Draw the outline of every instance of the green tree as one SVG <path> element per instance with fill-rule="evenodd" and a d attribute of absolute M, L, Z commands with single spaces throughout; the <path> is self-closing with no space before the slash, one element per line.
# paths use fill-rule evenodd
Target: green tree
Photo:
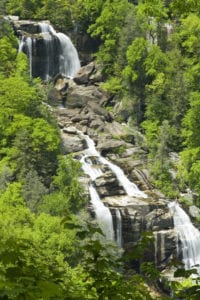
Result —
<path fill-rule="evenodd" d="M 170 11 L 173 16 L 178 17 L 182 16 L 184 17 L 191 13 L 200 14 L 200 4 L 198 0 L 187 0 L 183 1 L 179 0 L 172 0 L 170 4 Z"/>
<path fill-rule="evenodd" d="M 72 230 L 64 229 L 60 222 L 60 218 L 43 214 L 36 216 L 30 212 L 30 210 L 24 206 L 22 198 L 20 196 L 20 186 L 15 184 L 10 186 L 5 193 L 1 194 L 0 199 L 0 213 L 1 217 L 0 232 L 1 241 L 0 254 L 1 263 L 0 270 L 0 298 L 5 299 L 50 299 L 54 298 L 59 299 L 84 299 L 84 284 L 81 279 L 80 273 L 81 269 L 72 269 L 66 261 L 73 252 L 73 246 L 74 234 Z"/>
<path fill-rule="evenodd" d="M 111 75 L 113 72 L 113 67 L 117 53 L 119 39 L 120 31 L 124 24 L 125 18 L 127 11 L 132 5 L 126 0 L 116 0 L 112 1 L 108 0 L 104 2 L 100 16 L 96 19 L 94 24 L 91 24 L 88 30 L 92 37 L 99 37 L 102 42 L 98 51 L 97 56 L 98 61 L 102 63 L 104 68 L 105 75 Z"/>
<path fill-rule="evenodd" d="M 79 177 L 81 174 L 81 164 L 78 162 L 73 160 L 71 156 L 66 157 L 59 157 L 58 162 L 57 174 L 53 178 L 51 185 L 51 192 L 49 195 L 45 196 L 39 210 L 47 212 L 53 215 L 64 215 L 68 211 L 75 213 L 82 209 L 87 200 L 83 195 L 83 189 L 79 181 Z"/>
<path fill-rule="evenodd" d="M 12 75 L 15 70 L 16 63 L 15 60 L 17 56 L 17 42 L 16 38 L 12 35 L 8 35 L 0 38 L 0 58 L 1 62 L 0 69 L 0 74 L 7 76 Z"/>
<path fill-rule="evenodd" d="M 64 0 L 43 0 L 42 3 L 42 8 L 40 4 L 41 3 L 38 3 L 36 13 L 34 17 L 42 19 L 46 19 L 50 20 L 53 25 L 61 31 L 67 32 L 65 31 L 73 29 L 72 16 L 72 10 L 73 12 L 72 5 L 72 1 Z"/>
<path fill-rule="evenodd" d="M 96 223 L 89 220 L 82 220 L 77 230 L 77 236 L 82 239 L 78 241 L 78 246 L 81 266 L 85 272 L 85 277 L 88 291 L 94 292 L 92 299 L 116 299 L 120 300 L 133 299 L 133 300 L 140 299 L 152 299 L 145 286 L 142 276 L 137 275 L 127 278 L 119 271 L 122 267 L 119 251 L 115 245 L 106 241 L 102 235 L 102 231 L 97 227 Z M 66 226 L 71 226 L 71 222 L 66 220 Z M 90 299 L 88 294 L 88 299 Z"/>
<path fill-rule="evenodd" d="M 91 24 L 95 23 L 96 19 L 100 16 L 102 9 L 103 5 L 105 1 L 101 0 L 96 0 L 95 2 L 92 0 L 76 0 L 74 4 L 74 12 L 75 20 L 77 20 L 77 23 L 80 28 L 78 29 L 86 31 L 87 33 L 87 30 Z"/>
<path fill-rule="evenodd" d="M 199 179 L 200 153 L 200 144 L 199 131 L 200 125 L 199 118 L 200 100 L 200 96 L 199 92 L 192 92 L 190 98 L 190 107 L 185 116 L 183 122 L 184 127 L 182 132 L 185 139 L 185 149 L 181 153 L 182 163 L 184 167 L 181 173 L 181 175 L 190 186 L 199 193 L 200 191 L 200 187 L 198 177 Z"/>
<path fill-rule="evenodd" d="M 144 109 L 145 96 L 144 94 L 145 90 L 145 86 L 147 82 L 147 79 L 144 68 L 144 63 L 147 56 L 147 52 L 148 42 L 143 38 L 135 38 L 131 45 L 128 48 L 126 56 L 127 56 L 127 65 L 123 71 L 123 75 L 125 83 L 127 87 L 127 91 L 129 96 L 128 101 L 132 107 L 131 112 L 136 123 L 138 125 L 142 120 Z"/>
<path fill-rule="evenodd" d="M 24 18 L 34 18 L 35 14 L 36 14 L 37 10 L 40 6 L 41 5 L 41 1 L 39 0 L 16 0 L 9 0 L 6 6 L 7 10 L 9 13 L 9 14 L 21 16 L 19 17 Z"/>

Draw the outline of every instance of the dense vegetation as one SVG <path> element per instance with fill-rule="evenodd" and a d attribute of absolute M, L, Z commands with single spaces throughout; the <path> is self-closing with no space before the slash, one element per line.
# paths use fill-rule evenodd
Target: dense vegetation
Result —
<path fill-rule="evenodd" d="M 122 101 L 121 119 L 127 121 L 131 128 L 143 134 L 142 146 L 148 147 L 151 173 L 154 184 L 170 197 L 175 197 L 188 186 L 199 195 L 200 191 L 200 137 L 199 133 L 200 123 L 199 113 L 200 105 L 200 54 L 199 50 L 200 38 L 200 5 L 198 0 L 175 1 L 153 0 L 130 1 L 126 0 L 53 0 L 3 0 L 0 4 L 0 191 L 0 239 L 0 299 L 78 299 L 137 299 L 151 299 L 142 275 L 127 275 L 122 267 L 117 250 L 114 245 L 108 245 L 97 226 L 82 211 L 87 200 L 78 179 L 81 173 L 80 165 L 69 156 L 62 156 L 61 138 L 55 120 L 45 104 L 46 96 L 39 79 L 33 80 L 29 78 L 27 60 L 23 54 L 17 55 L 17 41 L 9 25 L 2 17 L 6 14 L 15 14 L 23 18 L 49 19 L 58 28 L 63 31 L 78 30 L 98 40 L 100 45 L 95 57 L 102 66 L 105 79 L 104 87 L 114 96 L 115 102 Z M 141 270 L 151 284 L 156 281 L 158 274 L 148 263 Z M 198 299 L 195 289 L 184 295 L 185 299 Z M 181 163 L 174 162 L 170 158 L 172 152 L 180 153 Z M 175 180 L 171 169 L 176 169 L 177 174 Z M 175 293 L 182 293 L 177 287 Z M 200 206 L 199 197 L 196 204 Z"/>
<path fill-rule="evenodd" d="M 7 11 L 11 14 L 16 14 L 23 18 L 48 18 L 59 30 L 70 31 L 75 30 L 89 35 L 100 44 L 98 51 L 95 55 L 98 61 L 102 66 L 106 80 L 104 87 L 115 96 L 115 100 L 122 102 L 126 117 L 131 127 L 145 135 L 145 142 L 149 149 L 150 166 L 153 183 L 170 197 L 175 197 L 188 186 L 199 195 L 200 190 L 199 181 L 199 160 L 200 156 L 198 132 L 199 126 L 198 115 L 199 91 L 199 47 L 200 9 L 198 1 L 189 0 L 185 1 L 174 0 L 170 1 L 158 0 L 149 0 L 133 1 L 123 0 L 105 1 L 99 0 L 94 2 L 90 0 L 64 1 L 11 0 L 5 1 Z M 181 164 L 174 163 L 170 158 L 173 152 L 179 153 L 181 158 Z M 172 169 L 176 169 L 177 175 L 174 180 Z M 198 198 L 195 203 L 199 205 Z"/>

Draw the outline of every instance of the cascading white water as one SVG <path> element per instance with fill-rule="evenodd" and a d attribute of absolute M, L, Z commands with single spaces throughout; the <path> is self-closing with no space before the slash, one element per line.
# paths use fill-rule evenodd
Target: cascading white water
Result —
<path fill-rule="evenodd" d="M 177 232 L 177 251 L 182 253 L 182 257 L 184 265 L 187 270 L 189 269 L 196 268 L 199 274 L 200 274 L 200 233 L 198 229 L 194 227 L 194 226 L 191 222 L 189 217 L 185 212 L 179 205 L 177 202 L 171 202 L 170 204 L 169 202 L 169 207 L 170 211 L 173 215 L 175 229 Z M 180 241 L 181 245 L 178 245 Z"/>
<path fill-rule="evenodd" d="M 56 33 L 52 26 L 44 22 L 40 22 L 39 25 L 41 29 L 41 31 L 44 35 L 44 38 L 47 42 L 47 46 L 49 49 L 49 54 L 52 54 L 52 37 L 57 37 L 58 40 L 60 45 L 59 53 L 59 73 L 65 76 L 72 77 L 73 77 L 80 68 L 80 63 L 77 51 L 70 39 L 69 37 L 62 33 Z M 49 66 L 50 64 L 52 62 L 49 62 Z M 51 56 L 53 55 L 48 55 Z"/>
<path fill-rule="evenodd" d="M 95 188 L 91 185 L 90 184 L 89 189 L 90 195 L 92 204 L 95 212 L 96 217 L 100 227 L 108 240 L 114 240 L 113 225 L 112 216 L 108 207 L 105 206 L 101 200 Z"/>
<path fill-rule="evenodd" d="M 121 214 L 119 209 L 115 209 L 116 217 L 116 237 L 117 245 L 120 247 L 122 247 L 122 221 Z"/>
<path fill-rule="evenodd" d="M 80 68 L 80 63 L 77 51 L 69 37 L 62 33 L 57 33 L 53 28 L 53 27 L 46 22 L 38 22 L 38 33 L 32 34 L 28 33 L 20 39 L 19 48 L 19 52 L 23 51 L 27 54 L 29 58 L 30 68 L 30 77 L 40 77 L 46 81 L 58 74 L 68 77 L 73 77 L 77 72 Z"/>
<path fill-rule="evenodd" d="M 114 233 L 112 216 L 110 211 L 109 208 L 104 205 L 99 196 L 96 190 L 93 186 L 92 183 L 89 187 L 89 191 L 91 200 L 98 223 L 103 232 L 108 240 L 114 240 Z M 81 161 L 82 165 L 82 168 L 85 173 L 85 174 L 89 175 L 92 180 L 96 180 L 95 179 L 103 174 L 100 168 L 96 167 L 92 164 L 92 162 L 91 158 L 95 156 L 96 152 L 95 148 L 89 146 L 84 152 L 84 154 L 80 161 Z"/>
<path fill-rule="evenodd" d="M 59 59 L 59 70 L 61 74 L 69 77 L 73 77 L 80 68 L 80 63 L 76 49 L 69 38 L 69 37 L 62 33 L 57 33 L 56 35 L 58 38 L 61 45 Z"/>
<path fill-rule="evenodd" d="M 32 77 L 32 48 L 33 42 L 32 38 L 28 37 L 27 37 L 26 41 L 26 45 L 28 49 L 29 64 L 30 72 L 30 77 Z"/>
<path fill-rule="evenodd" d="M 19 44 L 18 51 L 19 53 L 22 52 L 25 42 L 25 37 L 24 36 L 20 36 L 19 40 Z"/>
<path fill-rule="evenodd" d="M 125 188 L 124 189 L 129 196 L 139 197 L 146 198 L 146 194 L 139 190 L 137 186 L 133 183 L 129 181 L 122 170 L 117 166 L 110 162 L 106 159 L 100 155 L 100 153 L 96 150 L 94 141 L 88 136 L 83 134 L 82 131 L 78 133 L 86 140 L 88 148 L 84 150 L 84 154 L 81 160 L 82 164 L 82 168 L 86 174 L 88 174 L 92 180 L 94 180 L 103 174 L 100 168 L 98 168 L 98 163 L 95 167 L 91 160 L 95 158 L 95 159 L 99 164 L 108 166 L 116 176 L 121 185 Z M 108 207 L 104 208 L 99 204 L 100 199 L 97 192 L 93 186 L 90 186 L 90 196 L 92 200 L 93 205 L 100 227 L 101 221 L 101 217 L 105 214 L 103 221 L 104 225 L 107 221 L 107 226 L 104 226 L 105 233 L 107 236 L 107 229 L 109 232 L 109 236 L 114 240 L 114 234 L 112 216 Z M 120 210 L 116 208 L 115 212 L 116 218 L 116 241 L 118 246 L 121 247 L 122 245 L 122 224 Z M 110 233 L 112 227 L 112 235 Z M 104 207 L 106 206 L 101 202 Z"/>
<path fill-rule="evenodd" d="M 140 191 L 136 185 L 128 179 L 124 173 L 121 168 L 115 165 L 100 155 L 100 154 L 96 149 L 94 143 L 94 141 L 86 135 L 83 137 L 85 137 L 87 144 L 89 148 L 92 151 L 93 155 L 99 157 L 99 161 L 103 164 L 107 165 L 112 171 L 116 176 L 118 180 L 123 187 L 127 194 L 127 195 L 135 197 L 138 197 L 147 198 L 147 196 L 144 192 Z"/>

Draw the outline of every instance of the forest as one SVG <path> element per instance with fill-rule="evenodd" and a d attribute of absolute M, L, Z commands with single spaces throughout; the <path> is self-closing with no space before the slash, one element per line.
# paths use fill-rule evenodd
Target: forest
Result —
<path fill-rule="evenodd" d="M 1 0 L 0 7 L 0 216 L 0 299 L 33 300 L 86 299 L 112 300 L 185 299 L 199 299 L 200 291 L 199 279 L 194 283 L 188 279 L 190 271 L 183 274 L 186 278 L 182 283 L 175 280 L 171 285 L 172 295 L 167 295 L 158 289 L 160 274 L 150 261 L 142 263 L 140 270 L 130 270 L 128 257 L 124 257 L 121 250 L 114 243 L 108 242 L 96 222 L 92 220 L 85 208 L 88 201 L 79 179 L 82 173 L 81 164 L 73 159 L 72 155 L 63 155 L 61 136 L 55 118 L 48 107 L 47 91 L 40 78 L 29 78 L 29 63 L 25 54 L 18 52 L 18 40 L 5 16 L 16 15 L 21 19 L 48 20 L 59 30 L 66 33 L 77 32 L 88 35 L 98 48 L 92 55 L 101 67 L 104 80 L 102 86 L 122 108 L 118 116 L 118 122 L 127 122 L 130 128 L 142 136 L 139 145 L 148 149 L 148 162 L 152 183 L 170 199 L 178 199 L 181 192 L 190 189 L 194 196 L 195 206 L 200 207 L 200 82 L 200 2 L 196 0 L 140 0 L 136 1 L 116 0 Z M 132 254 L 135 259 L 142 260 L 143 251 L 150 241 L 145 235 Z M 171 159 L 172 153 L 177 153 L 179 158 L 178 163 Z M 187 199 L 183 198 L 179 200 L 187 206 Z M 152 291 L 159 290 L 155 296 Z"/>

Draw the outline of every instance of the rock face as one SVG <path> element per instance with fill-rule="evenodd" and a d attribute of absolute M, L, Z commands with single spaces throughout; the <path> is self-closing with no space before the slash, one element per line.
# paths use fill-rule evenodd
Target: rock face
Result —
<path fill-rule="evenodd" d="M 172 257 L 176 256 L 176 234 L 174 230 L 173 218 L 162 195 L 155 191 L 149 181 L 149 177 L 145 163 L 147 154 L 144 149 L 137 147 L 134 135 L 128 131 L 126 124 L 121 124 L 115 121 L 113 115 L 105 109 L 105 104 L 109 102 L 109 96 L 97 85 L 91 79 L 96 72 L 96 66 L 92 63 L 81 69 L 74 79 L 69 79 L 67 83 L 59 79 L 55 80 L 55 88 L 58 92 L 65 91 L 65 98 L 66 108 L 54 110 L 62 132 L 65 153 L 75 152 L 74 157 L 79 158 L 83 156 L 82 151 L 87 148 L 85 141 L 80 131 L 90 136 L 95 142 L 96 148 L 102 156 L 106 157 L 124 170 L 128 178 L 137 184 L 146 194 L 146 198 L 128 196 L 123 187 L 115 175 L 108 166 L 102 165 L 98 157 L 92 156 L 89 157 L 90 163 L 96 166 L 96 168 L 101 170 L 101 174 L 92 182 L 102 201 L 109 207 L 113 217 L 113 221 L 116 240 L 119 233 L 117 228 L 121 227 L 121 244 L 126 252 L 132 251 L 137 243 L 140 239 L 143 233 L 148 232 L 152 233 L 153 241 L 151 245 L 145 254 L 144 259 L 155 262 L 159 269 L 163 269 Z M 88 185 L 91 181 L 87 175 L 84 181 Z M 132 261 L 133 265 L 137 267 L 138 261 Z M 89 206 L 92 215 L 94 215 L 93 207 Z"/>

